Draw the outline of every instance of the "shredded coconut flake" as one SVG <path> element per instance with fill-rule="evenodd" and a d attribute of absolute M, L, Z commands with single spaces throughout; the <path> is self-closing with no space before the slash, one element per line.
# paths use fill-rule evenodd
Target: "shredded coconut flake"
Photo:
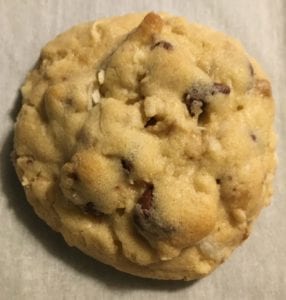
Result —
<path fill-rule="evenodd" d="M 29 184 L 29 183 L 28 179 L 24 176 L 23 175 L 21 183 L 23 187 L 24 186 L 28 186 Z"/>
<path fill-rule="evenodd" d="M 99 90 L 95 90 L 92 95 L 92 104 L 93 106 L 100 102 L 100 95 Z"/>
<path fill-rule="evenodd" d="M 102 85 L 104 83 L 105 75 L 105 71 L 104 70 L 100 70 L 97 75 L 99 84 Z"/>

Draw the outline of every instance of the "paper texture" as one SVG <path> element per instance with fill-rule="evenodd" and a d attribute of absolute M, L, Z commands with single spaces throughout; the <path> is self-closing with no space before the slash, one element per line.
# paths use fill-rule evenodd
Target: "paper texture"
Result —
<path fill-rule="evenodd" d="M 225 299 L 286 299 L 286 206 L 285 202 L 286 190 L 285 184 L 286 172 L 286 107 L 285 103 L 286 87 L 286 57 L 285 53 L 286 41 L 286 2 L 282 0 L 250 0 L 196 1 L 146 0 L 136 1 L 112 0 L 98 1 L 94 0 L 74 1 L 0 0 L 0 64 L 1 117 L 0 134 L 1 155 L 0 165 L 1 169 L 0 214 L 0 299 L 42 299 Z M 181 282 L 166 282 L 141 279 L 121 273 L 99 263 L 76 250 L 67 246 L 62 238 L 36 217 L 31 207 L 26 203 L 22 189 L 17 180 L 9 160 L 9 154 L 11 149 L 13 122 L 19 107 L 18 90 L 22 83 L 28 70 L 32 68 L 43 45 L 57 34 L 80 22 L 135 11 L 150 11 L 150 10 L 167 12 L 187 17 L 191 21 L 202 23 L 223 31 L 241 40 L 248 52 L 260 62 L 272 80 L 277 112 L 276 124 L 279 136 L 279 147 L 278 152 L 279 162 L 276 179 L 275 195 L 272 204 L 264 210 L 254 228 L 252 235 L 240 248 L 235 251 L 229 260 L 208 277 L 192 284 Z"/>

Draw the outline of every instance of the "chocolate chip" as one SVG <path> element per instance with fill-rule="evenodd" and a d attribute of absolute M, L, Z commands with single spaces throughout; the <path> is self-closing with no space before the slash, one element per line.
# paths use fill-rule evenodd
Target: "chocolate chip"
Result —
<path fill-rule="evenodd" d="M 216 181 L 216 182 L 219 186 L 221 183 L 221 179 L 217 178 Z"/>
<path fill-rule="evenodd" d="M 253 134 L 250 134 L 252 140 L 254 141 L 258 140 L 257 139 L 256 135 L 252 133 Z"/>
<path fill-rule="evenodd" d="M 225 84 L 219 83 L 214 83 L 213 87 L 211 91 L 211 95 L 215 95 L 216 93 L 229 94 L 231 90 L 229 86 Z"/>
<path fill-rule="evenodd" d="M 96 209 L 94 204 L 93 202 L 89 202 L 85 204 L 83 208 L 84 212 L 87 213 L 91 214 L 98 217 L 101 216 L 105 215 L 104 214 Z"/>
<path fill-rule="evenodd" d="M 153 196 L 153 192 L 154 188 L 153 184 L 147 184 L 145 189 L 141 197 L 139 198 L 138 203 L 141 207 L 143 213 L 146 218 L 149 214 L 149 210 L 150 210 L 152 206 Z"/>
<path fill-rule="evenodd" d="M 156 125 L 157 121 L 156 117 L 152 117 L 150 118 L 149 118 L 144 126 L 145 128 L 149 126 L 153 126 Z"/>
<path fill-rule="evenodd" d="M 173 45 L 170 43 L 166 41 L 162 40 L 155 43 L 155 44 L 151 46 L 151 50 L 152 50 L 157 47 L 162 47 L 167 50 L 173 50 Z"/>
<path fill-rule="evenodd" d="M 128 160 L 126 159 L 122 159 L 121 162 L 123 168 L 124 168 L 129 174 L 132 168 L 132 163 Z"/>

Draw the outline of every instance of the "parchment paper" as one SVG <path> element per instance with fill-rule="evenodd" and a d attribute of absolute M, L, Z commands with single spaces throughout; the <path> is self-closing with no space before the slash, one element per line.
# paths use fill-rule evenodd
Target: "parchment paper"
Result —
<path fill-rule="evenodd" d="M 54 0 L 50 1 L 24 0 L 0 0 L 0 99 L 1 103 L 0 118 L 1 171 L 0 212 L 0 299 L 103 299 L 246 299 L 286 299 L 286 208 L 285 204 L 286 152 L 286 104 L 286 57 L 285 53 L 286 41 L 286 0 L 249 0 L 197 1 L 147 0 L 135 1 L 119 0 L 115 1 L 107 0 L 102 1 L 88 0 L 82 1 Z M 229 260 L 208 277 L 194 283 L 168 282 L 141 279 L 121 273 L 94 260 L 67 246 L 62 238 L 36 217 L 31 207 L 26 203 L 22 189 L 17 180 L 9 160 L 11 148 L 13 123 L 19 107 L 18 90 L 27 72 L 35 63 L 42 46 L 57 34 L 77 23 L 88 20 L 135 11 L 151 11 L 163 11 L 187 17 L 191 21 L 203 23 L 234 36 L 242 42 L 250 53 L 261 63 L 272 79 L 277 112 L 276 124 L 279 135 L 279 159 L 273 203 L 264 210 L 254 228 L 252 235 L 240 248 L 236 250 Z"/>

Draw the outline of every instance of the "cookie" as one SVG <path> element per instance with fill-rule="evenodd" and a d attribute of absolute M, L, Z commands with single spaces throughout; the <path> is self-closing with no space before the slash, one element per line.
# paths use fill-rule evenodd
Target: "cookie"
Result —
<path fill-rule="evenodd" d="M 43 48 L 38 63 L 28 76 L 22 88 L 23 104 L 16 123 L 13 158 L 14 164 L 28 200 L 38 215 L 55 230 L 61 233 L 68 244 L 77 247 L 87 254 L 122 271 L 142 277 L 191 280 L 207 275 L 223 262 L 248 236 L 253 222 L 263 207 L 269 203 L 272 192 L 272 181 L 275 168 L 275 135 L 273 130 L 274 104 L 269 80 L 258 64 L 250 57 L 236 40 L 203 26 L 189 23 L 182 18 L 161 14 L 149 13 L 127 15 L 79 25 L 60 35 Z"/>

